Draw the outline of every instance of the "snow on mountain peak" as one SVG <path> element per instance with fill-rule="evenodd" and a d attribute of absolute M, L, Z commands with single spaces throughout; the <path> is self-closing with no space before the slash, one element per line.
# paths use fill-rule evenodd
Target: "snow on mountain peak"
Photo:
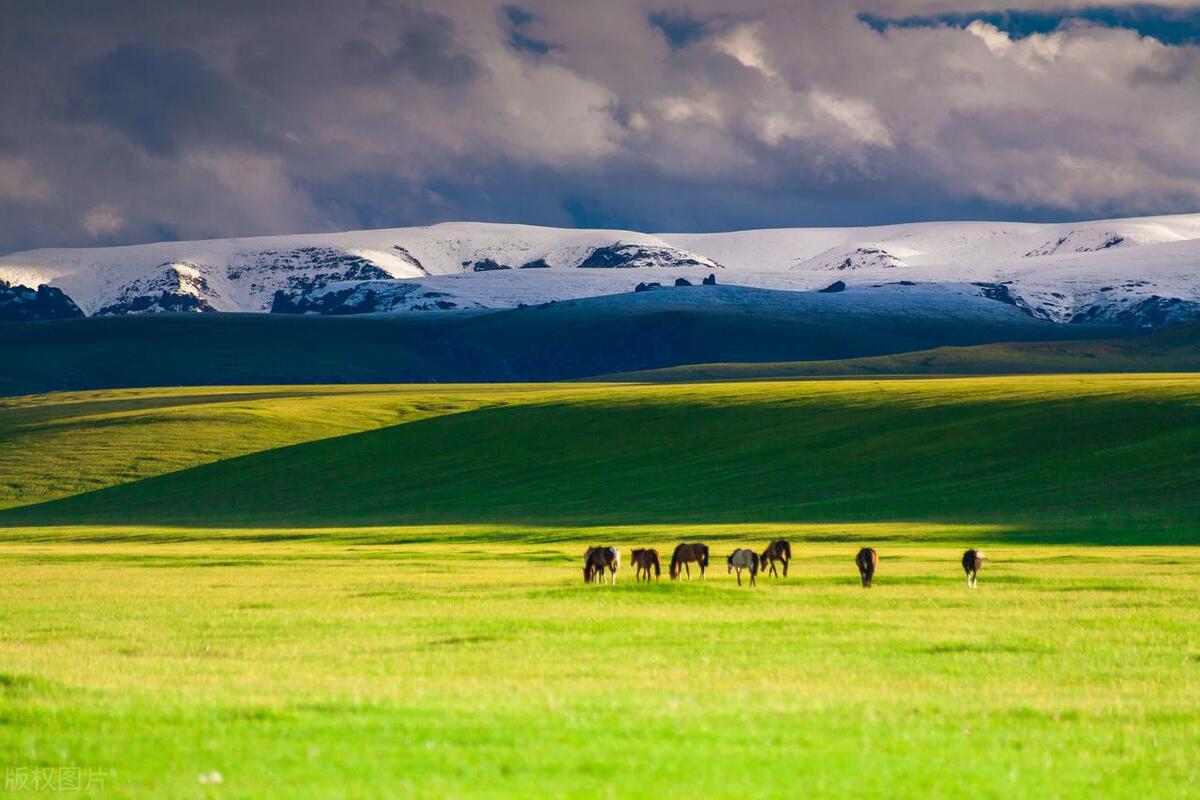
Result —
<path fill-rule="evenodd" d="M 88 314 L 225 311 L 338 313 L 499 308 L 631 291 L 639 282 L 669 284 L 681 277 L 692 283 L 720 269 L 722 283 L 791 291 L 814 291 L 829 285 L 832 271 L 844 282 L 851 298 L 856 287 L 897 284 L 896 278 L 961 294 L 963 285 L 977 285 L 984 297 L 1016 305 L 1032 315 L 1061 322 L 1099 320 L 1155 325 L 1191 314 L 1200 297 L 1200 218 L 1199 214 L 1058 224 L 967 222 L 923 223 L 862 228 L 795 228 L 695 234 L 655 234 L 617 230 L 588 230 L 461 222 L 411 228 L 151 244 L 109 248 L 37 250 L 0 257 L 0 280 L 31 286 L 46 284 L 62 290 Z"/>

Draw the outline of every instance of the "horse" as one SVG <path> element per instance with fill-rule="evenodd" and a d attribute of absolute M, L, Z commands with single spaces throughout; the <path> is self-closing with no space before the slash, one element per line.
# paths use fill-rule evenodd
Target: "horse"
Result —
<path fill-rule="evenodd" d="M 790 543 L 785 540 L 775 540 L 769 544 L 760 557 L 760 563 L 763 570 L 770 569 L 772 576 L 778 576 L 775 565 L 776 560 L 781 561 L 783 565 L 783 576 L 787 578 L 791 552 Z"/>
<path fill-rule="evenodd" d="M 748 570 L 750 575 L 750 586 L 756 585 L 755 577 L 758 571 L 760 562 L 758 554 L 749 549 L 742 548 L 734 550 L 727 559 L 728 572 L 733 573 L 736 569 L 738 585 L 741 586 L 741 574 L 743 569 Z"/>
<path fill-rule="evenodd" d="M 636 569 L 636 580 L 640 581 L 643 570 L 645 574 L 647 582 L 650 582 L 650 572 L 652 567 L 654 571 L 654 576 L 656 580 L 660 577 L 661 572 L 658 551 L 654 549 L 634 549 L 631 553 L 631 560 Z"/>
<path fill-rule="evenodd" d="M 602 582 L 605 569 L 609 570 L 611 577 L 611 581 L 615 586 L 616 576 L 620 561 L 619 550 L 614 547 L 588 547 L 584 557 L 584 582 Z"/>
<path fill-rule="evenodd" d="M 984 561 L 990 560 L 980 550 L 974 549 L 968 549 L 963 555 L 961 562 L 966 575 L 967 584 L 969 588 L 977 588 L 977 575 L 979 570 L 982 566 Z"/>
<path fill-rule="evenodd" d="M 860 573 L 863 588 L 870 588 L 872 585 L 873 578 L 878 562 L 878 554 L 873 548 L 863 547 L 856 555 L 855 562 Z"/>
<path fill-rule="evenodd" d="M 690 562 L 698 563 L 700 570 L 700 579 L 704 580 L 706 570 L 709 563 L 709 549 L 707 545 L 700 543 L 684 543 L 678 545 L 674 550 L 670 565 L 670 576 L 672 580 L 679 579 L 682 570 L 686 570 L 690 581 Z"/>

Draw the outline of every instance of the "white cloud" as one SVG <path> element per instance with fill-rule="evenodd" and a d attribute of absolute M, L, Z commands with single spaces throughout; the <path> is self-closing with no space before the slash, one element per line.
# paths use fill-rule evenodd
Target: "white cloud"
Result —
<path fill-rule="evenodd" d="M 777 74 L 769 63 L 766 49 L 762 41 L 760 24 L 742 24 L 715 39 L 714 44 L 720 51 L 730 56 L 745 66 L 759 71 L 765 75 L 773 77 Z"/>
<path fill-rule="evenodd" d="M 887 126 L 882 122 L 876 109 L 868 102 L 853 98 L 836 96 L 820 89 L 810 92 L 810 101 L 818 112 L 826 114 L 841 123 L 852 137 L 860 142 L 890 149 L 895 145 Z"/>
<path fill-rule="evenodd" d="M 118 209 L 108 204 L 100 204 L 89 209 L 81 218 L 81 224 L 84 230 L 93 237 L 107 236 L 120 231 L 125 224 L 125 220 Z"/>
<path fill-rule="evenodd" d="M 23 158 L 0 158 L 0 202 L 5 200 L 29 203 L 46 203 L 52 198 L 53 193 L 49 182 L 35 172 L 31 163 Z"/>

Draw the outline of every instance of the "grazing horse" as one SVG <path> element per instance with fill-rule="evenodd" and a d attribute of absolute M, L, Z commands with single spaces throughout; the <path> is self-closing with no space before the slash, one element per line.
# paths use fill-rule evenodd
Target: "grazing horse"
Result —
<path fill-rule="evenodd" d="M 863 547 L 856 555 L 855 562 L 860 573 L 863 588 L 870 588 L 872 585 L 873 578 L 878 562 L 878 554 L 873 548 Z"/>
<path fill-rule="evenodd" d="M 977 588 L 977 575 L 979 570 L 982 566 L 984 561 L 990 560 L 980 550 L 974 549 L 969 549 L 963 555 L 961 563 L 966 574 L 967 584 L 969 588 Z"/>
<path fill-rule="evenodd" d="M 778 576 L 775 565 L 776 560 L 783 562 L 783 576 L 787 578 L 791 552 L 790 543 L 785 540 L 775 540 L 769 544 L 760 557 L 760 564 L 764 572 L 769 568 L 772 576 Z"/>
<path fill-rule="evenodd" d="M 700 579 L 703 580 L 709 563 L 709 549 L 707 545 L 699 543 L 684 543 L 677 546 L 674 550 L 671 561 L 669 573 L 672 580 L 679 579 L 682 570 L 687 570 L 688 579 L 690 580 L 690 562 L 698 563 L 700 570 Z"/>
<path fill-rule="evenodd" d="M 615 584 L 616 576 L 620 561 L 619 550 L 614 547 L 589 547 L 584 556 L 584 582 L 603 582 L 604 571 L 609 569 L 612 584 Z"/>
<path fill-rule="evenodd" d="M 643 571 L 648 583 L 651 578 L 650 573 L 652 567 L 654 572 L 654 577 L 657 581 L 661 573 L 658 551 L 654 549 L 634 549 L 631 553 L 631 560 L 636 569 L 636 580 L 640 581 Z"/>
<path fill-rule="evenodd" d="M 734 551 L 727 559 L 728 573 L 736 571 L 738 584 L 741 585 L 741 574 L 744 569 L 749 571 L 751 587 L 756 585 L 755 577 L 759 570 L 760 560 L 758 554 L 749 549 L 741 548 Z"/>

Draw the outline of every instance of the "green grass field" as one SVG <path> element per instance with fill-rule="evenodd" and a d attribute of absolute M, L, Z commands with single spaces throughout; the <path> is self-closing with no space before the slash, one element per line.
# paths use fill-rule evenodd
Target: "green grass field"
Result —
<path fill-rule="evenodd" d="M 1200 377 L 1173 375 L 914 380 L 845 380 L 752 384 L 238 388 L 135 390 L 6 398 L 0 408 L 0 760 L 9 796 L 46 796 L 33 775 L 60 782 L 76 767 L 104 782 L 76 795 L 104 797 L 528 797 L 532 796 L 1179 797 L 1200 793 L 1200 563 L 1196 447 L 1200 426 Z M 715 557 L 709 580 L 636 586 L 626 564 L 615 587 L 582 585 L 580 553 L 590 543 L 669 547 L 681 539 L 709 541 Z M 791 577 L 739 589 L 723 567 L 728 551 L 782 535 L 794 541 Z M 992 559 L 972 593 L 956 562 L 966 546 L 983 545 Z M 876 588 L 861 590 L 851 559 L 863 543 L 881 552 Z"/>

